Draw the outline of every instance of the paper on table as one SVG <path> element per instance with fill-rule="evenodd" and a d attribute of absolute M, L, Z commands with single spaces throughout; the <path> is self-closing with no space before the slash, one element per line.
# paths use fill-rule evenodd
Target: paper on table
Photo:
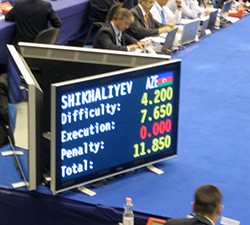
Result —
<path fill-rule="evenodd" d="M 223 225 L 240 225 L 240 221 L 235 220 L 225 217 L 222 216 L 221 219 L 220 223 Z"/>

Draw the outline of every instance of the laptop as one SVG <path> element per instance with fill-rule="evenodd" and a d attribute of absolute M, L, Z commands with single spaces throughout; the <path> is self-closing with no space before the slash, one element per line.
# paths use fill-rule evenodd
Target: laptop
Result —
<path fill-rule="evenodd" d="M 184 45 L 197 41 L 197 37 L 198 31 L 200 24 L 200 19 L 191 19 L 193 20 L 187 19 L 183 19 L 181 20 L 182 28 L 182 33 L 180 39 L 180 45 Z"/>
<path fill-rule="evenodd" d="M 208 29 L 209 21 L 209 17 L 207 16 L 200 19 L 200 25 L 198 31 L 198 37 L 200 37 L 204 35 L 206 30 Z"/>
<path fill-rule="evenodd" d="M 218 11 L 216 8 L 215 10 L 210 12 L 209 21 L 208 25 L 208 29 L 212 30 L 216 29 L 214 28 L 215 26 L 215 24 L 218 13 Z"/>
<path fill-rule="evenodd" d="M 163 35 L 160 36 L 161 40 L 165 40 L 162 42 L 156 40 L 159 40 L 154 37 L 152 38 L 153 48 L 156 53 L 160 54 L 164 54 L 171 55 L 173 52 L 173 45 L 177 31 L 178 31 L 178 27 L 176 27 L 163 36 Z"/>
<path fill-rule="evenodd" d="M 162 54 L 170 54 L 170 56 L 173 52 L 173 45 L 177 31 L 178 31 L 178 27 L 175 28 L 170 31 L 169 31 L 167 35 L 164 43 L 163 44 L 161 51 Z"/>
<path fill-rule="evenodd" d="M 234 1 L 231 0 L 227 1 L 223 2 L 223 3 L 220 13 L 220 27 L 224 27 L 230 24 L 232 23 L 228 20 L 227 19 L 229 12 L 229 11 L 231 8 L 233 2 Z"/>
<path fill-rule="evenodd" d="M 228 14 L 228 13 L 231 8 L 233 1 L 232 0 L 228 0 L 228 1 L 223 2 L 223 4 L 221 8 L 220 15 L 221 16 L 224 18 L 226 18 Z"/>

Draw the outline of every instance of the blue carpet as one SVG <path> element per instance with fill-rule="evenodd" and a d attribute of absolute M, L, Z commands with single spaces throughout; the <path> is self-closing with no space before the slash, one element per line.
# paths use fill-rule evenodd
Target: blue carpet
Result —
<path fill-rule="evenodd" d="M 201 40 L 197 43 L 176 54 L 173 58 L 182 59 L 179 136 L 178 149 L 178 156 L 156 165 L 166 172 L 162 175 L 156 175 L 144 169 L 136 171 L 127 176 L 119 178 L 104 186 L 95 189 L 97 196 L 89 197 L 73 191 L 62 193 L 63 197 L 91 203 L 122 207 L 125 197 L 131 195 L 135 204 L 135 210 L 169 217 L 182 217 L 191 212 L 191 204 L 194 188 L 204 183 L 212 183 L 220 187 L 224 195 L 224 205 L 223 216 L 232 218 L 241 221 L 241 225 L 248 225 L 250 195 L 249 191 L 250 183 L 250 125 L 250 87 L 250 66 L 248 65 L 250 57 L 250 17 L 248 16 L 238 22 L 215 33 Z"/>
<path fill-rule="evenodd" d="M 240 21 L 213 34 L 201 40 L 197 43 L 176 54 L 173 58 L 182 59 L 180 110 L 179 139 L 178 156 L 158 165 L 166 172 L 162 175 L 158 176 L 144 170 L 97 189 L 97 197 L 80 197 L 85 201 L 116 206 L 122 206 L 123 199 L 128 195 L 134 199 L 136 210 L 171 217 L 181 217 L 191 212 L 191 204 L 194 188 L 204 183 L 212 183 L 220 187 L 224 195 L 224 206 L 223 215 L 240 221 L 242 225 L 248 225 L 247 221 L 250 214 L 248 206 L 250 199 L 249 189 L 250 185 L 250 178 L 249 174 L 250 168 L 250 118 L 249 114 L 250 110 L 250 68 L 247 63 L 250 58 L 250 25 L 249 27 L 250 17 L 248 16 Z M 77 199 L 81 196 L 74 193 L 66 196 Z"/>
<path fill-rule="evenodd" d="M 250 146 L 250 118 L 249 114 L 250 110 L 250 68 L 247 61 L 250 57 L 250 28 L 249 23 L 250 17 L 246 17 L 231 26 L 227 27 L 180 52 L 173 57 L 182 59 L 179 138 L 178 157 L 167 161 L 159 166 L 165 170 L 165 174 L 160 176 L 153 175 L 144 171 L 144 175 L 137 174 L 114 184 L 103 187 L 95 198 L 91 198 L 91 201 L 104 203 L 110 205 L 120 205 L 125 195 L 130 195 L 134 198 L 136 210 L 174 217 L 180 217 L 190 213 L 193 189 L 203 183 L 212 183 L 219 186 L 224 194 L 224 208 L 223 215 L 235 219 L 240 220 L 242 225 L 247 225 L 247 218 L 250 214 L 248 206 L 250 195 L 248 191 L 250 184 L 250 178 L 248 174 L 250 170 L 250 156 L 249 152 Z"/>

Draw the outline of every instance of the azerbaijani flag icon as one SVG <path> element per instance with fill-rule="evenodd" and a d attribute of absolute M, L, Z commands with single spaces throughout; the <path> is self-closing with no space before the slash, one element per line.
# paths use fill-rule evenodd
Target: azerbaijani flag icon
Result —
<path fill-rule="evenodd" d="M 168 86 L 173 84 L 173 73 L 172 71 L 170 72 L 162 73 L 158 75 L 157 81 L 158 87 Z"/>

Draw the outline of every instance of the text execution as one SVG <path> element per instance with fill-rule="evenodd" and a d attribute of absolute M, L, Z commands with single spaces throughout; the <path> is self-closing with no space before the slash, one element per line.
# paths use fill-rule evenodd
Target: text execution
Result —
<path fill-rule="evenodd" d="M 62 130 L 61 133 L 61 142 L 64 143 L 69 141 L 73 141 L 78 139 L 94 135 L 101 133 L 107 132 L 115 129 L 115 123 L 113 120 L 112 122 L 98 123 L 97 122 L 93 125 L 94 124 L 91 124 L 87 127 L 81 128 L 77 130 L 70 131 Z"/>
<path fill-rule="evenodd" d="M 81 121 L 84 119 L 90 119 L 96 117 L 102 116 L 106 114 L 113 116 L 116 112 L 121 110 L 121 106 L 120 103 L 108 104 L 110 103 L 103 104 L 103 103 L 98 106 L 99 107 L 91 108 L 86 108 L 88 107 L 73 110 L 73 112 L 68 111 L 67 113 L 62 113 L 61 116 L 61 124 L 64 125 L 67 123 L 78 122 L 76 121 Z"/>
<path fill-rule="evenodd" d="M 75 107 L 95 102 L 110 99 L 116 97 L 124 96 L 132 93 L 133 81 L 128 81 L 126 82 L 122 82 L 117 84 L 109 85 L 106 87 L 98 87 L 94 89 L 90 89 L 69 94 L 62 95 L 61 99 L 62 103 L 61 107 L 64 109 Z"/>

